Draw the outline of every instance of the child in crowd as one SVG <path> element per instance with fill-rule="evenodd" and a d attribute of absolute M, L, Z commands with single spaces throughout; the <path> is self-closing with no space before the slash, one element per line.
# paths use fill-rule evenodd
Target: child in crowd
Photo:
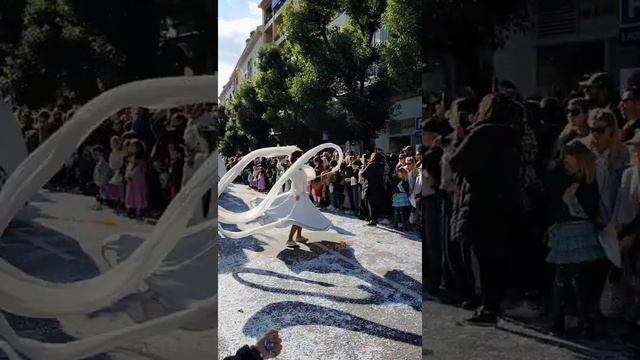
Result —
<path fill-rule="evenodd" d="M 146 178 L 145 146 L 139 139 L 132 139 L 129 143 L 129 157 L 125 175 L 126 183 L 125 205 L 130 216 L 142 217 L 142 213 L 148 206 L 148 190 Z"/>
<path fill-rule="evenodd" d="M 164 210 L 168 205 L 171 192 L 169 185 L 170 174 L 169 173 L 166 161 L 163 159 L 156 159 L 153 163 L 153 168 L 154 174 L 157 178 L 157 184 L 158 188 L 156 194 L 157 198 L 156 200 L 157 210 L 160 211 Z"/>
<path fill-rule="evenodd" d="M 252 172 L 250 174 L 248 179 L 250 188 L 255 189 L 257 189 L 257 168 L 259 168 L 255 165 L 254 164 Z"/>
<path fill-rule="evenodd" d="M 111 169 L 105 158 L 105 151 L 103 147 L 98 145 L 91 149 L 91 153 L 95 163 L 93 174 L 93 181 L 97 188 L 98 192 L 97 197 L 98 205 L 98 209 L 101 209 L 103 205 L 107 202 L 107 187 L 112 175 Z"/>
<path fill-rule="evenodd" d="M 264 169 L 261 165 L 257 167 L 256 182 L 256 187 L 259 192 L 266 192 L 267 186 L 266 175 L 265 177 Z"/>
<path fill-rule="evenodd" d="M 329 195 L 330 201 L 330 205 L 329 210 L 333 211 L 337 211 L 341 209 L 340 194 L 340 190 L 341 186 L 339 174 L 331 173 L 327 178 L 327 188 Z M 329 165 L 331 169 L 335 168 L 337 165 L 337 160 L 332 160 Z"/>
<path fill-rule="evenodd" d="M 410 188 L 407 176 L 407 170 L 402 167 L 398 167 L 396 173 L 396 184 L 392 198 L 392 204 L 394 211 L 394 228 L 399 230 L 399 224 L 402 224 L 404 230 L 408 229 L 409 216 L 411 209 L 411 204 L 409 199 Z"/>
<path fill-rule="evenodd" d="M 90 186 L 93 181 L 93 171 L 95 167 L 90 148 L 87 145 L 82 151 L 78 159 L 77 164 L 77 169 L 76 177 L 78 180 L 80 186 L 80 190 L 83 194 L 92 196 L 96 194 L 90 191 Z"/>
<path fill-rule="evenodd" d="M 311 181 L 311 193 L 314 204 L 314 205 L 319 207 L 321 205 L 322 197 L 322 190 L 323 186 L 322 182 L 320 178 L 315 178 L 315 179 Z"/>
<path fill-rule="evenodd" d="M 111 151 L 109 155 L 109 166 L 113 174 L 112 178 L 109 181 L 107 188 L 107 197 L 110 203 L 118 208 L 122 207 L 124 203 L 124 188 L 125 188 L 123 172 L 124 158 L 121 139 L 117 136 L 113 136 L 111 139 Z"/>
<path fill-rule="evenodd" d="M 169 168 L 168 186 L 170 199 L 174 198 L 180 190 L 182 183 L 184 163 L 184 157 L 182 147 L 176 144 L 168 144 L 169 157 L 170 161 Z"/>
<path fill-rule="evenodd" d="M 565 332 L 565 315 L 571 310 L 575 309 L 580 320 L 580 327 L 585 335 L 589 335 L 592 330 L 591 310 L 597 299 L 593 291 L 590 276 L 598 262 L 606 257 L 598 237 L 600 226 L 597 221 L 600 213 L 598 184 L 595 179 L 595 155 L 581 140 L 573 140 L 563 148 L 563 165 L 554 169 L 550 191 L 551 207 L 551 215 L 555 223 L 548 231 L 550 250 L 546 260 L 555 266 L 554 293 L 554 318 L 553 331 L 560 333 Z"/>

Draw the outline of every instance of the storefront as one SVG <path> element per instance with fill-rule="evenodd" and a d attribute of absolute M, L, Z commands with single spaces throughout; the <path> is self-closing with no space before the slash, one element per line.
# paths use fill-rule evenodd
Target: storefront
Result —
<path fill-rule="evenodd" d="M 421 143 L 421 138 L 418 132 L 420 121 L 422 114 L 422 96 L 417 96 L 401 100 L 396 102 L 397 106 L 395 116 L 391 119 L 388 127 L 386 131 L 382 132 L 376 140 L 376 147 L 386 152 L 396 152 L 407 146 L 415 146 Z"/>

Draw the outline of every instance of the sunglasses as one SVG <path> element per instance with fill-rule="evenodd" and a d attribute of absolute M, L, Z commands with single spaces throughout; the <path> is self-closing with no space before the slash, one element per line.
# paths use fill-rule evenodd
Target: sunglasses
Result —
<path fill-rule="evenodd" d="M 575 108 L 569 108 L 565 110 L 566 114 L 572 116 L 576 116 L 582 113 L 583 112 L 579 109 Z"/>
<path fill-rule="evenodd" d="M 606 132 L 607 127 L 590 127 L 589 129 L 591 133 L 595 133 L 602 134 Z"/>

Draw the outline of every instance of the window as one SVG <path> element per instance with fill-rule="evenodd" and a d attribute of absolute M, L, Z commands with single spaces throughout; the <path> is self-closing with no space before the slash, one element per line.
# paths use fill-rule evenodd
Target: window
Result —
<path fill-rule="evenodd" d="M 246 78 L 248 79 L 252 77 L 253 75 L 253 58 L 250 58 L 248 61 L 246 68 Z"/>

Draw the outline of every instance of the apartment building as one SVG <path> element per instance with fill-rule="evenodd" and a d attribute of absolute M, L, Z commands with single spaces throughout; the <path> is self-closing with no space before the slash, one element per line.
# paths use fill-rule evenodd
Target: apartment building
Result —
<path fill-rule="evenodd" d="M 219 98 L 220 103 L 223 104 L 230 98 L 241 82 L 247 79 L 251 79 L 257 73 L 256 60 L 259 50 L 267 44 L 275 43 L 277 45 L 281 44 L 284 39 L 280 30 L 282 23 L 282 13 L 286 4 L 290 1 L 284 0 L 262 0 L 258 6 L 262 11 L 262 24 L 250 33 L 249 37 L 246 41 L 246 46 L 237 62 L 233 72 L 225 85 L 224 85 Z"/>
<path fill-rule="evenodd" d="M 241 82 L 254 76 L 257 70 L 255 62 L 259 51 L 263 46 L 273 43 L 280 45 L 284 39 L 281 29 L 283 18 L 282 14 L 285 8 L 292 2 L 297 0 L 262 0 L 258 5 L 262 12 L 262 24 L 254 30 L 246 41 L 246 45 L 228 81 L 224 86 L 219 98 L 220 104 L 224 104 L 233 94 Z M 396 111 L 392 117 L 388 127 L 380 133 L 376 141 L 376 147 L 386 152 L 391 151 L 397 151 L 403 147 L 409 145 L 415 146 L 421 143 L 421 135 L 420 126 L 422 97 L 417 94 L 407 94 L 396 99 Z M 387 40 L 389 33 L 382 28 L 374 37 L 374 41 L 379 43 Z M 332 26 L 341 26 L 349 19 L 345 14 L 341 14 L 332 22 Z M 364 144 L 348 142 L 346 148 L 356 150 L 362 150 Z M 330 139 L 330 134 L 324 134 L 323 136 Z"/>

